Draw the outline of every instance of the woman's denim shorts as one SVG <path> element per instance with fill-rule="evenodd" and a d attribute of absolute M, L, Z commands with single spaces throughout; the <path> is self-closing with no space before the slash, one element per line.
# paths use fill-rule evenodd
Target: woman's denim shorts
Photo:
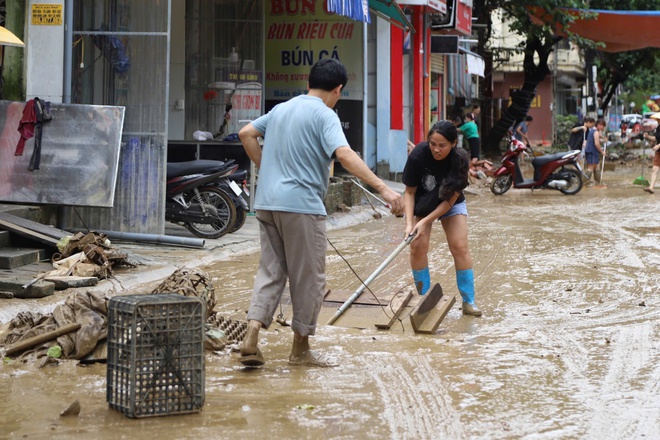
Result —
<path fill-rule="evenodd" d="M 442 216 L 440 217 L 440 221 L 441 219 L 457 215 L 463 215 L 468 216 L 466 201 L 464 199 L 464 201 L 454 204 L 450 210 Z"/>

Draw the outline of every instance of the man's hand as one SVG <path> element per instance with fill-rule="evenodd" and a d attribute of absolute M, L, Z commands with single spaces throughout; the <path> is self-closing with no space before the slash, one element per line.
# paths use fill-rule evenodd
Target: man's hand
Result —
<path fill-rule="evenodd" d="M 402 195 L 388 187 L 380 192 L 381 196 L 387 201 L 390 206 L 391 213 L 397 216 L 402 215 L 404 210 L 404 206 L 403 199 Z"/>

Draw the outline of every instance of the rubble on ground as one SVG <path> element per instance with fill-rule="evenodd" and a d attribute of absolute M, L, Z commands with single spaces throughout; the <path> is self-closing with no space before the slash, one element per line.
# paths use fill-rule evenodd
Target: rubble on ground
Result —
<path fill-rule="evenodd" d="M 51 364 L 57 364 L 59 359 L 69 359 L 92 362 L 106 361 L 106 354 L 108 307 L 109 297 L 105 294 L 85 291 L 73 293 L 49 314 L 22 312 L 10 321 L 5 333 L 0 335 L 0 354 L 6 358 L 12 358 L 21 362 L 33 364 L 38 368 Z M 241 343 L 247 329 L 247 322 L 225 317 L 212 310 L 216 304 L 215 289 L 210 276 L 205 272 L 194 269 L 178 269 L 155 289 L 147 294 L 176 293 L 187 296 L 198 296 L 206 305 L 206 338 L 205 345 L 207 349 L 216 351 L 223 350 L 227 345 Z"/>

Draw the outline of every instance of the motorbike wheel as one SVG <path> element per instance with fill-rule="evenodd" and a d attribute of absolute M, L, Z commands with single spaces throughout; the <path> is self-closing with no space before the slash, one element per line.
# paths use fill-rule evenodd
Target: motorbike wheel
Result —
<path fill-rule="evenodd" d="M 228 232 L 231 233 L 235 232 L 241 229 L 245 223 L 247 217 L 247 213 L 244 209 L 237 207 L 236 210 L 236 219 L 234 223 L 230 228 Z"/>
<path fill-rule="evenodd" d="M 501 195 L 508 191 L 512 185 L 513 179 L 511 174 L 505 174 L 497 177 L 493 179 L 492 183 L 490 188 L 492 193 L 496 195 Z"/>
<path fill-rule="evenodd" d="M 566 168 L 560 169 L 555 171 L 555 174 L 559 174 L 568 181 L 568 186 L 565 188 L 561 188 L 559 189 L 563 194 L 568 195 L 573 195 L 578 193 L 582 189 L 583 183 L 580 172 L 576 169 L 571 167 L 572 168 Z"/>
<path fill-rule="evenodd" d="M 202 205 L 209 213 L 217 218 L 217 221 L 209 224 L 189 222 L 185 224 L 186 228 L 195 235 L 202 238 L 213 239 L 219 238 L 228 233 L 230 228 L 236 222 L 236 209 L 233 202 L 227 194 L 221 190 L 214 187 L 203 187 L 199 189 L 199 195 L 191 192 L 186 201 L 189 203 L 196 203 Z"/>

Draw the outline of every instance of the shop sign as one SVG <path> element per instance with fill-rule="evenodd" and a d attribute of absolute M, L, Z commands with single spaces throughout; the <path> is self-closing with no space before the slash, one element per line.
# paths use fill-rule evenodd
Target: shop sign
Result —
<path fill-rule="evenodd" d="M 456 0 L 456 30 L 466 35 L 471 35 L 472 14 L 473 0 Z"/>
<path fill-rule="evenodd" d="M 297 8 L 292 6 L 296 1 L 288 1 L 289 8 L 276 8 L 277 2 L 271 2 L 271 6 L 267 8 L 265 20 L 266 30 L 265 90 L 266 100 L 284 101 L 298 95 L 307 93 L 307 81 L 309 72 L 313 64 L 323 58 L 333 58 L 339 60 L 347 69 L 349 80 L 346 88 L 342 90 L 342 100 L 363 100 L 363 27 L 361 23 L 327 11 L 323 1 L 310 2 L 298 0 L 303 5 L 307 5 L 306 9 Z"/>
<path fill-rule="evenodd" d="M 33 4 L 31 11 L 31 25 L 62 25 L 63 21 L 63 4 Z"/>
<path fill-rule="evenodd" d="M 426 6 L 438 12 L 445 14 L 447 13 L 447 0 L 401 0 L 397 3 L 401 5 L 416 6 Z"/>

